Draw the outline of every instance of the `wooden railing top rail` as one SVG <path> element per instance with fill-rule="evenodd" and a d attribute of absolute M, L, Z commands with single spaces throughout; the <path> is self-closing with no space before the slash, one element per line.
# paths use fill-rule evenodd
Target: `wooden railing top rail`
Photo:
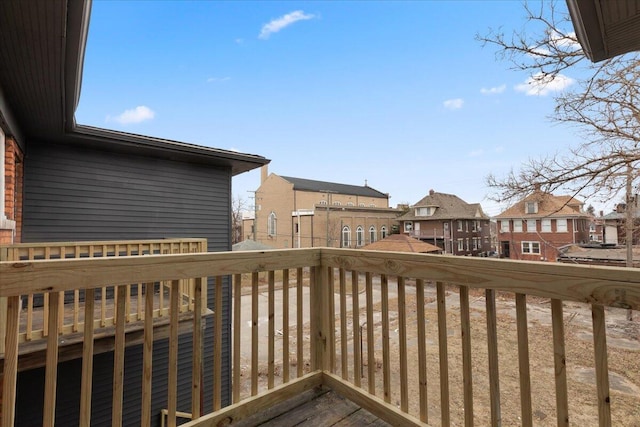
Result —
<path fill-rule="evenodd" d="M 48 242 L 20 243 L 8 245 L 0 245 L 0 260 L 6 260 L 11 258 L 9 254 L 16 254 L 18 258 L 23 258 L 31 256 L 42 257 L 46 255 L 51 256 L 59 256 L 63 250 L 67 256 L 81 257 L 98 255 L 105 256 L 104 252 L 111 255 L 115 252 L 125 252 L 129 249 L 147 252 L 159 251 L 168 247 L 177 248 L 186 247 L 190 249 L 200 249 L 199 252 L 206 252 L 206 238 L 168 238 L 166 239 L 126 240 L 110 241 L 87 241 L 65 242 Z"/>
<path fill-rule="evenodd" d="M 407 253 L 321 248 L 260 251 L 162 255 L 135 257 L 5 262 L 0 263 L 0 298 L 32 292 L 45 292 L 111 285 L 263 271 L 310 266 L 340 267 L 345 269 L 447 282 L 480 288 L 488 288 L 551 298 L 640 310 L 640 269 L 575 265 Z"/>

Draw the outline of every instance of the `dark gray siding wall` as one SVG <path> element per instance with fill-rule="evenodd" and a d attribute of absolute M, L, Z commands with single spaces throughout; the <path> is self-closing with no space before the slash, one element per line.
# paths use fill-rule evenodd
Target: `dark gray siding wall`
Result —
<path fill-rule="evenodd" d="M 207 237 L 209 251 L 230 251 L 230 203 L 231 179 L 230 170 L 206 165 L 194 164 L 68 145 L 29 141 L 25 163 L 24 203 L 23 212 L 23 242 L 140 239 L 179 237 Z M 140 389 L 141 349 L 132 348 L 127 353 L 125 376 L 125 390 Z M 222 387 L 225 392 L 224 402 L 229 403 L 230 310 L 225 303 L 223 335 L 223 370 Z M 154 375 L 154 408 L 166 408 L 166 377 Z M 111 373 L 103 380 L 94 381 L 94 401 L 111 401 Z M 125 411 L 133 416 L 126 423 L 139 426 L 139 406 L 138 395 L 125 398 Z M 210 410 L 213 379 L 212 367 L 207 365 L 204 377 L 205 409 Z M 77 413 L 75 398 L 59 400 L 56 411 L 57 417 Z M 187 380 L 183 382 L 179 395 L 178 409 L 190 413 L 190 387 Z M 166 346 L 160 345 L 154 348 L 154 370 L 169 363 Z M 181 364 L 191 359 L 191 336 L 181 337 L 180 348 Z M 210 320 L 205 331 L 205 354 L 211 354 L 213 344 L 212 325 Z M 76 373 L 74 368 L 59 370 L 58 384 L 64 383 L 67 374 L 71 384 Z M 212 309 L 214 294 L 210 280 L 208 305 Z M 224 299 L 229 302 L 230 287 L 225 283 Z M 95 425 L 103 425 L 94 418 Z M 213 357 L 205 357 L 208 363 Z M 184 378 L 190 377 L 190 371 Z"/>

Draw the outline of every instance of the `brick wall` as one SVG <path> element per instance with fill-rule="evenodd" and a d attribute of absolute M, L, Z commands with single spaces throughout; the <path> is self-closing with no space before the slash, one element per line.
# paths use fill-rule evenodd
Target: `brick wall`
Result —
<path fill-rule="evenodd" d="M 21 242 L 23 194 L 23 180 L 24 168 L 23 155 L 15 140 L 8 135 L 5 139 L 4 168 L 5 180 L 4 202 L 4 211 L 7 221 L 0 229 L 0 244 L 16 243 Z M 16 222 L 14 224 L 8 222 L 10 221 Z"/>

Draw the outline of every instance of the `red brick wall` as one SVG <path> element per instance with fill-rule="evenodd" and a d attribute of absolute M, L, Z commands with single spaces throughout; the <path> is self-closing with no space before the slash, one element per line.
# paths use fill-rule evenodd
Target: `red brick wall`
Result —
<path fill-rule="evenodd" d="M 5 139 L 4 171 L 5 175 L 4 213 L 7 219 L 12 220 L 16 222 L 15 230 L 0 229 L 0 244 L 17 243 L 21 241 L 23 194 L 23 176 L 24 170 L 23 155 L 15 140 L 8 135 Z"/>

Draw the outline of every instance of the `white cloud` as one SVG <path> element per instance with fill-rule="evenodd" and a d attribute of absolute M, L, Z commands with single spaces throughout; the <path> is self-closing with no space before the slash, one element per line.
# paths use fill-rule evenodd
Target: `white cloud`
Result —
<path fill-rule="evenodd" d="M 230 77 L 210 77 L 207 79 L 207 83 L 224 82 L 230 80 Z"/>
<path fill-rule="evenodd" d="M 234 40 L 236 44 L 242 44 L 244 43 L 244 39 L 242 38 L 237 38 Z"/>
<path fill-rule="evenodd" d="M 138 106 L 133 109 L 126 110 L 122 113 L 116 116 L 112 116 L 108 115 L 106 118 L 106 122 L 116 122 L 122 124 L 140 123 L 144 121 L 151 120 L 155 117 L 155 112 L 149 108 L 145 106 Z"/>
<path fill-rule="evenodd" d="M 499 146 L 495 147 L 495 153 L 500 153 L 504 152 L 504 146 Z"/>
<path fill-rule="evenodd" d="M 469 157 L 479 157 L 483 155 L 484 154 L 484 150 L 482 149 L 476 149 L 478 150 L 474 150 L 470 152 L 469 153 Z"/>
<path fill-rule="evenodd" d="M 315 15 L 311 14 L 306 14 L 301 10 L 297 10 L 272 20 L 268 23 L 264 24 L 258 37 L 261 39 L 268 39 L 272 33 L 276 33 L 280 31 L 290 25 L 298 21 L 305 20 L 309 20 L 315 18 Z"/>
<path fill-rule="evenodd" d="M 552 92 L 561 91 L 573 84 L 576 80 L 561 74 L 556 75 L 555 77 L 542 75 L 542 73 L 536 73 L 536 74 L 528 78 L 525 82 L 515 86 L 514 89 L 519 92 L 522 92 L 529 96 L 546 96 Z"/>
<path fill-rule="evenodd" d="M 460 98 L 455 98 L 457 99 L 450 99 L 443 102 L 444 107 L 450 110 L 454 110 L 461 109 L 464 103 L 464 100 Z"/>
<path fill-rule="evenodd" d="M 486 88 L 481 88 L 480 92 L 485 95 L 490 95 L 503 93 L 504 92 L 506 88 L 506 84 L 504 84 L 496 87 Z"/>

